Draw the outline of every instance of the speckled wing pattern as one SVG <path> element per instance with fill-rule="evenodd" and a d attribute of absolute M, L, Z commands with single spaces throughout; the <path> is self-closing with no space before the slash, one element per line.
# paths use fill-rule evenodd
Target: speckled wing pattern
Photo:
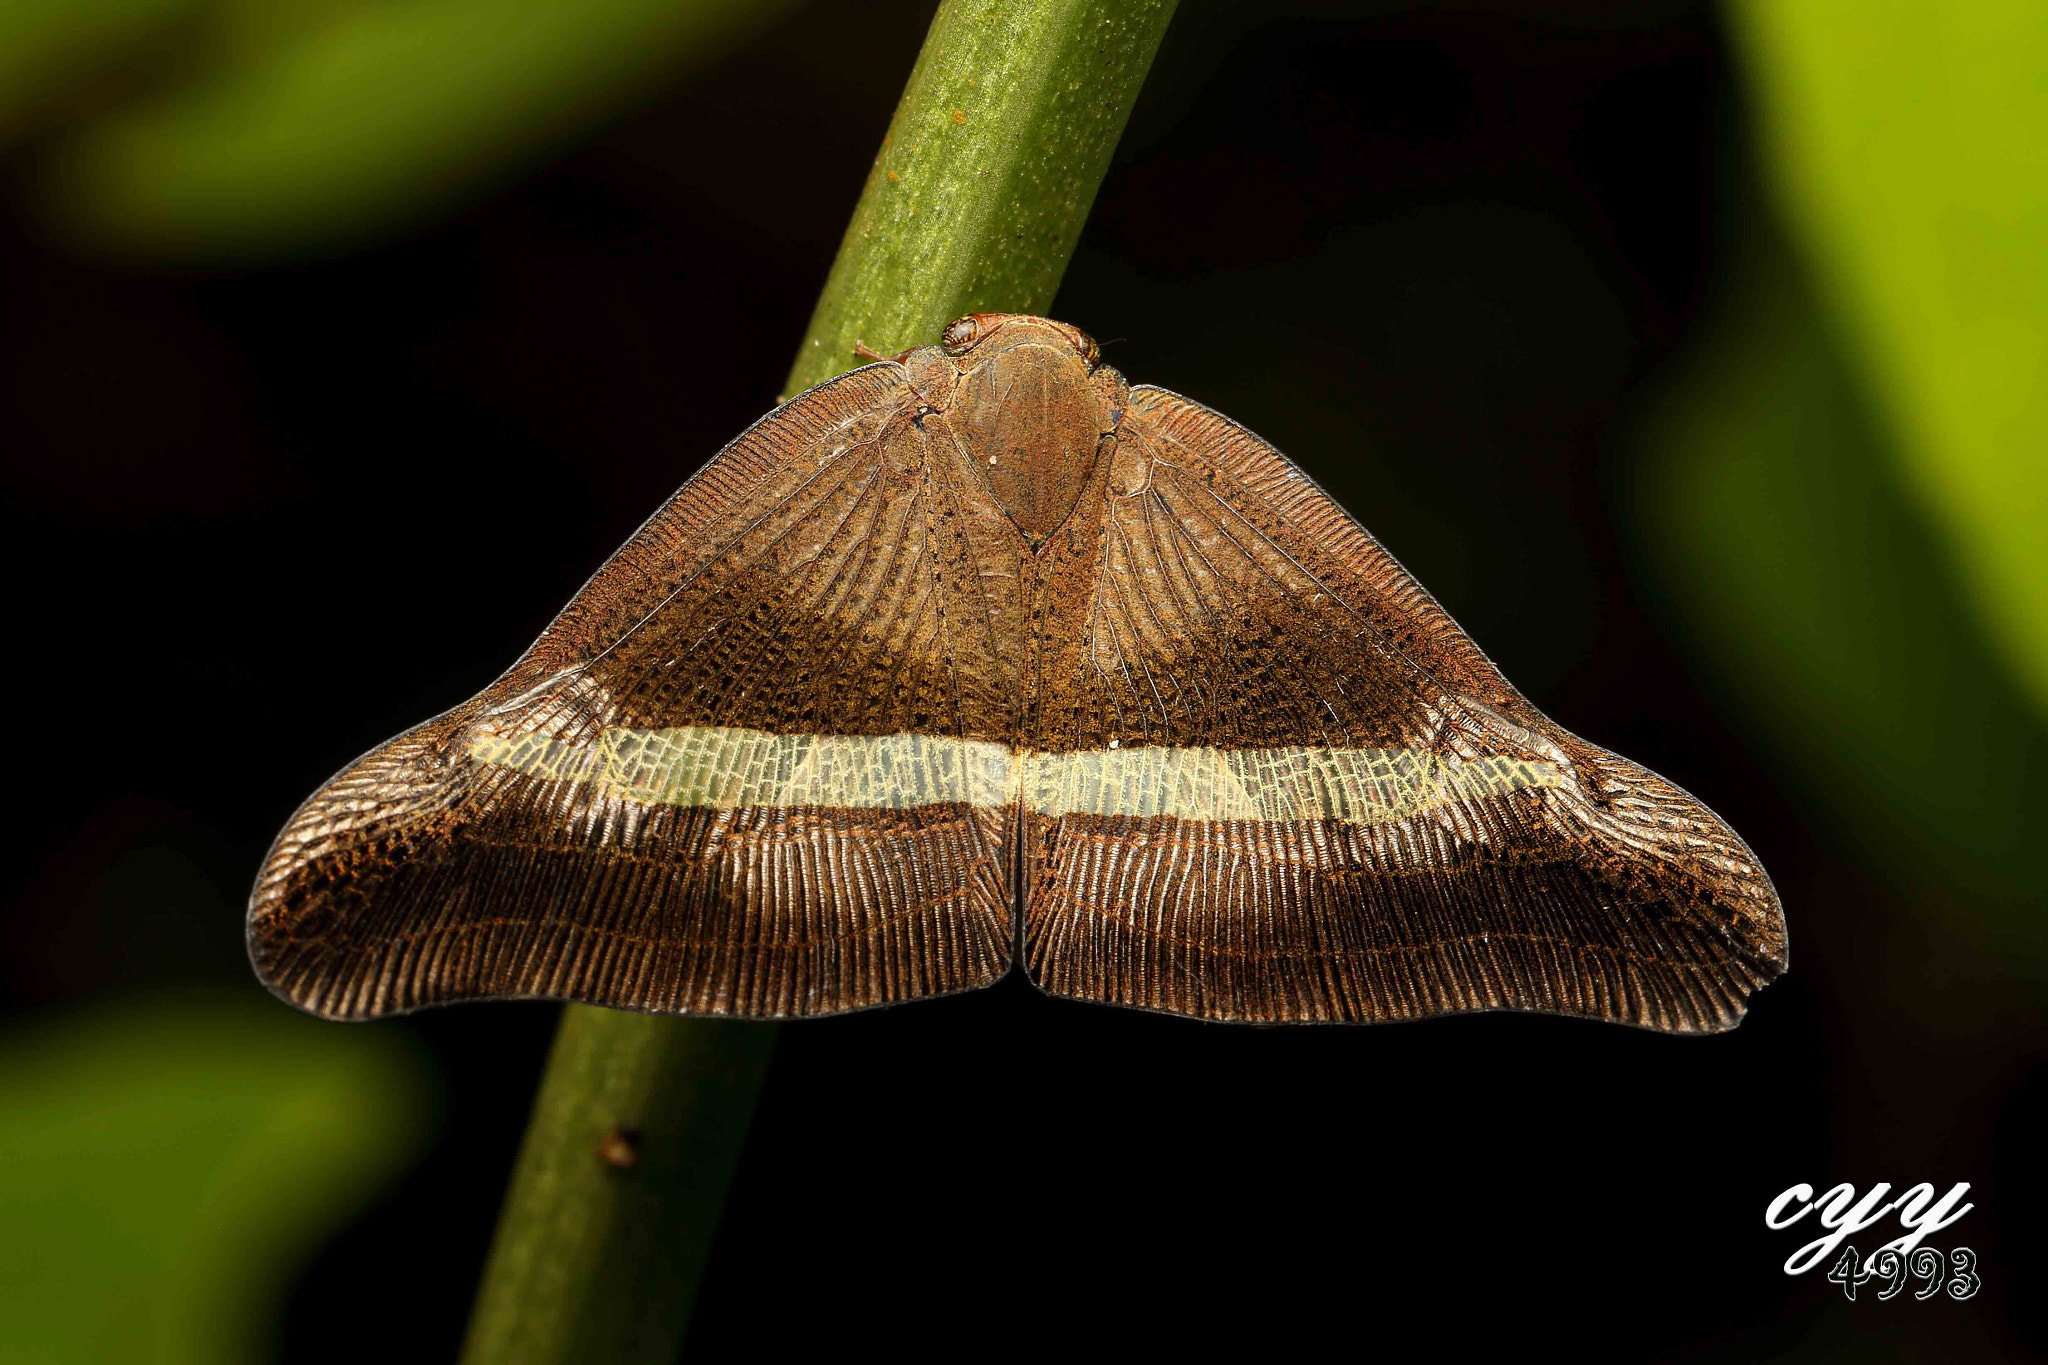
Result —
<path fill-rule="evenodd" d="M 820 755 L 720 742 L 721 771 L 678 761 L 709 736 L 980 734 L 1013 730 L 1014 688 L 1002 685 L 1000 644 L 960 606 L 975 601 L 953 511 L 957 452 L 928 439 L 898 367 L 874 364 L 801 395 L 733 442 L 643 527 L 573 600 L 521 661 L 481 695 L 362 757 L 315 794 L 290 821 L 268 857 L 251 902 L 249 943 L 259 974 L 288 1000 L 331 1017 L 366 1017 L 461 999 L 544 996 L 656 1011 L 771 1017 L 827 1013 L 989 984 L 1011 964 L 1013 812 L 969 806 L 962 786 L 910 804 L 821 805 L 847 784 L 820 778 Z M 734 800 L 658 800 L 692 771 Z M 977 667 L 961 677 L 952 655 L 971 648 Z"/>
<path fill-rule="evenodd" d="M 1784 969 L 1783 923 L 1769 878 L 1738 836 L 1700 803 L 1646 769 L 1570 735 L 1525 701 L 1420 586 L 1363 529 L 1278 453 L 1231 421 L 1166 390 L 1137 387 L 1119 433 L 1134 486 L 1107 500 L 1099 585 L 1088 621 L 1084 742 L 1302 754 L 1406 755 L 1405 770 L 1387 763 L 1374 800 L 1345 799 L 1372 784 L 1279 776 L 1292 818 L 1243 818 L 1221 807 L 1174 813 L 1027 814 L 1026 965 L 1051 993 L 1218 1019 L 1380 1021 L 1499 1007 L 1573 1014 L 1674 1031 L 1722 1030 L 1739 1021 L 1748 993 Z"/>

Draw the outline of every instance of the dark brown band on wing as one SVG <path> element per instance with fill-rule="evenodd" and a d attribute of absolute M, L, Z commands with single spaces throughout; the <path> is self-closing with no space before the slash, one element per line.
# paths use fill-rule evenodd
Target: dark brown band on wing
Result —
<path fill-rule="evenodd" d="M 1295 823 L 1026 815 L 1026 964 L 1038 985 L 1053 994 L 1222 1020 L 1379 1022 L 1493 1008 L 1554 1012 L 1681 1032 L 1722 1030 L 1738 1023 L 1748 994 L 1784 969 L 1769 884 L 1735 863 L 1702 882 L 1696 860 L 1660 856 L 1649 843 L 1632 851 L 1560 806 L 1555 792 L 1526 791 L 1427 817 L 1373 826 L 1326 821 Z"/>
<path fill-rule="evenodd" d="M 997 861 L 1010 847 L 1008 815 L 953 805 L 884 809 L 630 807 L 514 774 L 484 772 L 447 806 L 346 828 L 347 791 L 324 790 L 289 826 L 260 881 L 250 927 L 252 957 L 265 983 L 301 1007 L 329 1017 L 363 1018 L 474 998 L 555 998 L 659 1012 L 777 1018 L 827 1014 L 974 988 L 998 980 L 1009 967 L 1013 933 L 1007 875 Z"/>

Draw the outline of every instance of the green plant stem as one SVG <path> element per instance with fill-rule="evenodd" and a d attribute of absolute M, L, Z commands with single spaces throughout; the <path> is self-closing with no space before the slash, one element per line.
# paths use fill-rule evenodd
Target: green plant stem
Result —
<path fill-rule="evenodd" d="M 857 339 L 885 352 L 933 342 L 946 320 L 967 311 L 1047 311 L 1176 0 L 951 0 L 941 6 L 876 161 L 788 382 L 793 393 L 854 366 Z M 673 1361 L 772 1045 L 773 1026 L 730 1021 L 682 1020 L 571 1006 L 564 1014 L 486 1268 L 463 1357 L 471 1365 L 601 1361 L 618 1365 Z"/>
<path fill-rule="evenodd" d="M 941 7 L 885 137 L 784 390 L 792 395 L 853 366 L 856 340 L 884 354 L 934 342 L 946 321 L 970 311 L 1047 311 L 1177 0 L 956 0 Z"/>
<path fill-rule="evenodd" d="M 464 1362 L 673 1361 L 772 1047 L 774 1026 L 740 1021 L 672 1018 L 585 1007 L 565 1010 L 516 1168 L 465 1344 Z"/>

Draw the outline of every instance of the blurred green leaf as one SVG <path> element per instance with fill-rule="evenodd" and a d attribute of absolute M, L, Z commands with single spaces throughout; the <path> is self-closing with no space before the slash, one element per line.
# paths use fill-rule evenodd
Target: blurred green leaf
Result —
<path fill-rule="evenodd" d="M 169 42 L 179 22 L 197 13 L 201 0 L 99 0 L 87 5 L 72 0 L 11 0 L 0 8 L 0 147 L 24 135 L 37 121 L 62 117 L 65 104 L 92 106 L 119 74 L 132 53 Z"/>
<path fill-rule="evenodd" d="M 425 1129 L 424 1067 L 399 1036 L 387 1030 L 338 1030 L 256 997 L 254 991 L 105 1005 L 0 1035 L 0 1362 L 192 1362 L 199 1365 L 270 1358 L 281 1297 L 306 1257 L 414 1152 Z"/>
<path fill-rule="evenodd" d="M 2048 804 L 2038 775 L 2048 770 L 2048 733 L 1969 612 L 1942 544 L 1900 482 L 1890 440 L 1787 247 L 1754 241 L 1740 258 L 1734 295 L 1692 368 L 1651 417 L 1637 492 L 1641 551 L 1690 625 L 1685 634 L 1778 748 L 1784 770 L 1804 778 L 1799 804 L 1817 801 L 1891 876 L 1916 888 L 1930 912 L 1959 916 L 1978 946 L 2039 959 L 2045 941 L 2038 908 L 2048 889 L 2036 851 Z"/>
<path fill-rule="evenodd" d="M 1779 198 L 1869 378 L 1881 411 L 1900 435 L 1895 449 L 1913 489 L 1952 548 L 1982 619 L 2039 704 L 2048 707 L 2048 305 L 2048 6 L 2037 0 L 1743 0 L 1732 8 L 1750 64 Z"/>
<path fill-rule="evenodd" d="M 59 146 L 43 180 L 44 208 L 61 230 L 108 248 L 160 256 L 253 258 L 337 247 L 446 206 L 570 140 L 685 67 L 709 60 L 788 9 L 788 0 L 584 0 L 572 5 L 538 0 L 309 0 L 291 5 L 231 4 L 210 9 L 204 58 L 188 62 L 188 79 L 88 121 Z"/>

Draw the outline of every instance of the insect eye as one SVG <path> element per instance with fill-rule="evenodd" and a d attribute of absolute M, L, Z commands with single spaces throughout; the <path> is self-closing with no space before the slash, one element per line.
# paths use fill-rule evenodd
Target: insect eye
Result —
<path fill-rule="evenodd" d="M 948 325 L 941 334 L 940 347 L 950 355 L 957 356 L 965 352 L 977 339 L 980 329 L 978 320 L 973 314 L 956 319 Z"/>
<path fill-rule="evenodd" d="M 1100 348 L 1093 337 L 1070 325 L 1059 324 L 1076 350 L 1080 353 L 1091 370 L 1100 362 Z"/>

